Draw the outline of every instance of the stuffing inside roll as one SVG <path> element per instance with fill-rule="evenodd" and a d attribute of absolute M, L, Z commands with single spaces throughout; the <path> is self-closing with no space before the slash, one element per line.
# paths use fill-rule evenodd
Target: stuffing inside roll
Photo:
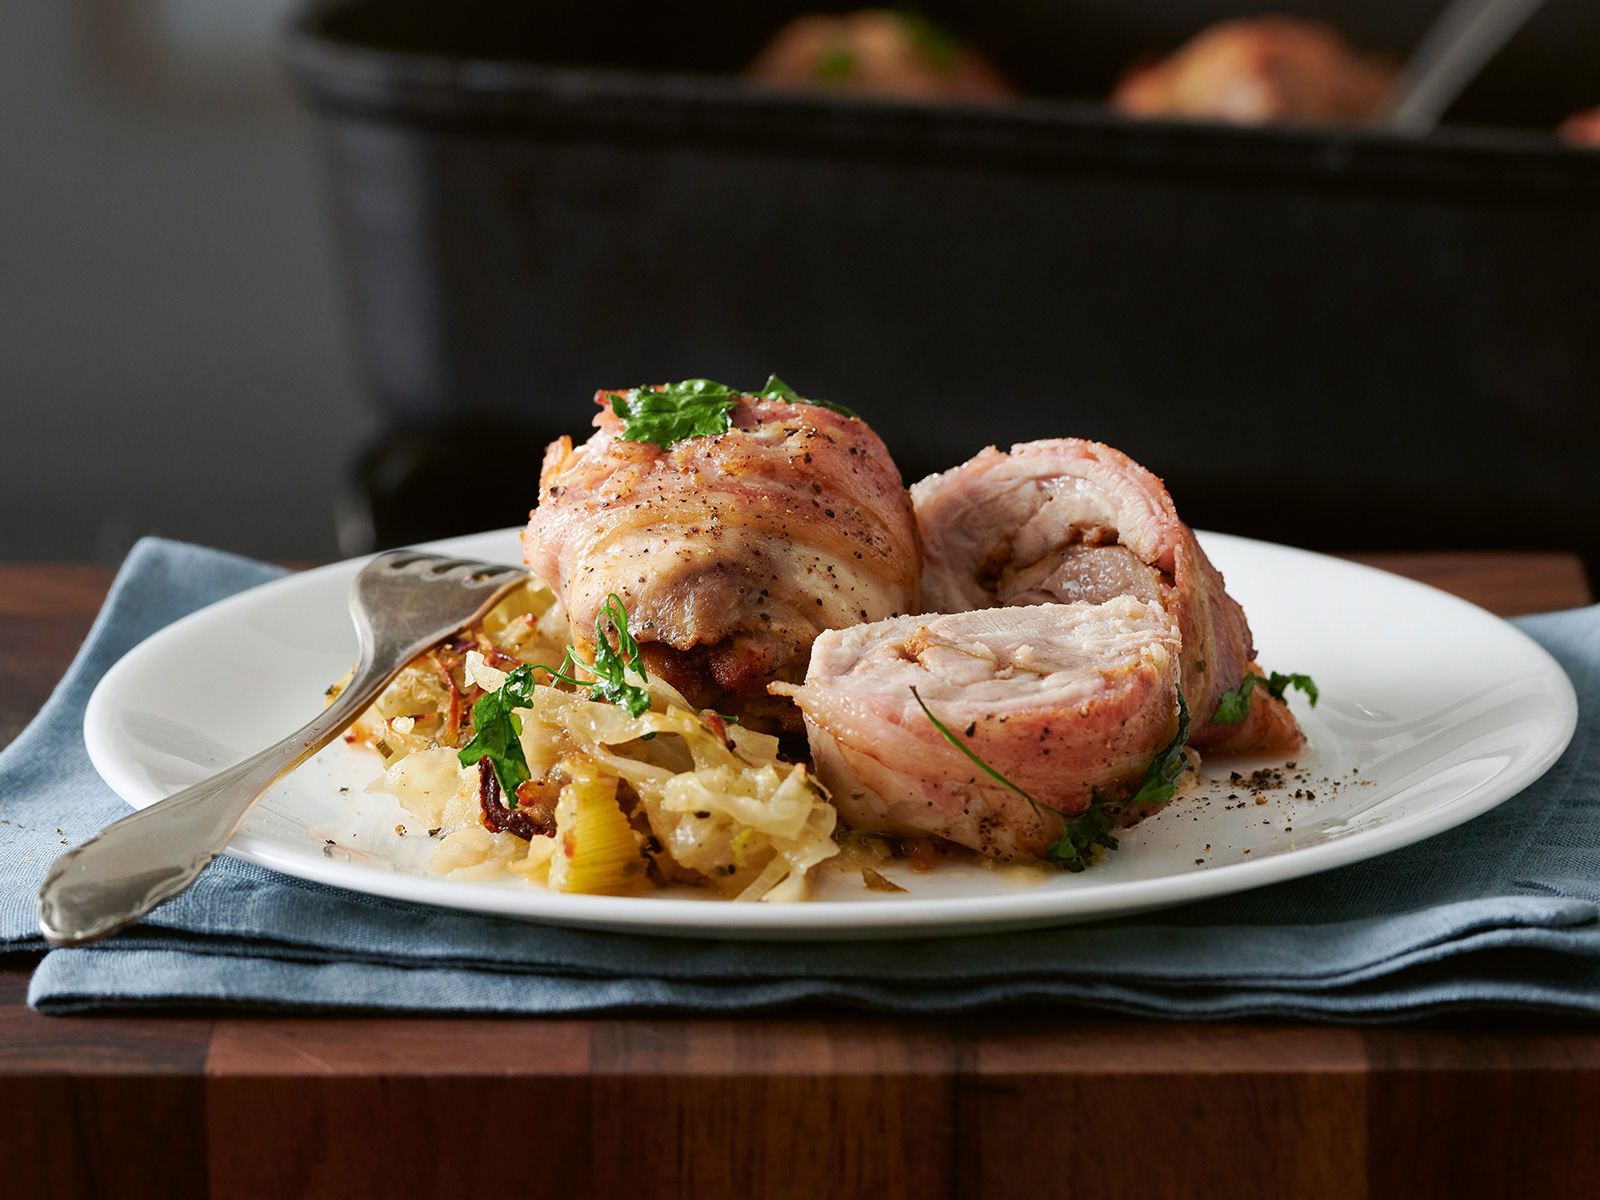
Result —
<path fill-rule="evenodd" d="M 1289 708 L 1262 689 L 1252 691 L 1248 716 L 1241 722 L 1218 724 L 1211 719 L 1224 695 L 1256 671 L 1254 642 L 1244 613 L 1178 513 L 1161 480 L 1126 455 L 1103 444 L 1076 439 L 1049 439 L 1013 446 L 1008 453 L 989 447 L 955 469 L 919 481 L 911 490 L 924 549 L 922 588 L 925 611 L 955 612 L 1001 606 L 1104 601 L 1120 595 L 1160 604 L 1172 615 L 1180 634 L 1183 690 L 1196 719 L 1191 741 L 1200 748 L 1223 751 L 1293 752 L 1302 738 Z"/>
<path fill-rule="evenodd" d="M 1041 605 L 893 619 L 822 634 L 817 640 L 804 686 L 776 684 L 773 690 L 793 697 L 803 711 L 815 768 L 847 824 L 859 831 L 930 834 L 999 858 L 1043 858 L 1068 820 L 1099 800 L 1125 800 L 1134 792 L 1156 752 L 1172 740 L 1178 727 L 1178 632 L 1169 614 L 1159 605 L 1123 595 L 1102 604 Z M 1033 799 L 1027 798 L 988 775 L 938 729 L 929 712 L 966 747 Z"/>

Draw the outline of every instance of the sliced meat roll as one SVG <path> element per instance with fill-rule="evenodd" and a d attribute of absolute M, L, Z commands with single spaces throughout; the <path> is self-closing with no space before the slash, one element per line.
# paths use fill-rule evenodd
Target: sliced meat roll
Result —
<path fill-rule="evenodd" d="M 773 690 L 793 697 L 803 711 L 814 764 L 843 819 L 856 830 L 935 835 L 1000 858 L 1042 858 L 1061 834 L 1062 820 L 995 781 L 946 740 L 919 706 L 916 696 L 977 755 L 1044 806 L 1070 816 L 1084 812 L 1095 796 L 1123 800 L 1135 791 L 1153 757 L 1177 732 L 1178 632 L 1161 605 L 1122 596 L 1104 604 L 1039 605 L 936 616 L 909 616 L 822 634 L 816 641 L 804 686 L 775 685 Z"/>
<path fill-rule="evenodd" d="M 1268 123 L 1362 125 L 1378 119 L 1391 95 L 1398 67 L 1391 58 L 1359 52 L 1334 28 L 1319 21 L 1293 17 L 1265 15 L 1224 20 L 1202 31 L 1165 59 L 1136 66 L 1118 83 L 1108 103 L 1131 117 L 1227 121 L 1250 125 Z"/>
<path fill-rule="evenodd" d="M 609 593 L 620 596 L 648 667 L 701 707 L 715 706 L 755 724 L 800 731 L 801 718 L 789 702 L 767 695 L 768 682 L 803 680 L 812 642 L 820 631 L 916 611 L 920 556 L 909 496 L 885 445 L 863 421 L 815 405 L 739 395 L 729 431 L 678 441 L 665 450 L 650 442 L 625 441 L 608 392 L 599 392 L 598 431 L 580 447 L 563 437 L 546 450 L 538 503 L 523 537 L 529 568 L 557 587 L 570 616 L 573 643 L 591 654 L 596 618 Z"/>
<path fill-rule="evenodd" d="M 1177 514 L 1162 481 L 1121 452 L 1102 444 L 1075 439 L 1054 439 L 1016 445 L 1007 454 L 990 447 L 957 468 L 922 480 L 911 488 L 924 548 L 922 587 L 924 611 L 955 612 L 1001 606 L 1104 601 L 1119 595 L 1160 602 L 1174 616 L 1181 638 L 1182 686 L 1194 720 L 1190 744 L 1216 752 L 1290 752 L 1303 740 L 1291 712 L 1263 688 L 1253 689 L 1248 717 L 1239 724 L 1216 725 L 1210 719 L 1222 695 L 1256 670 L 1251 632 L 1242 609 L 1226 592 L 1223 579 Z"/>

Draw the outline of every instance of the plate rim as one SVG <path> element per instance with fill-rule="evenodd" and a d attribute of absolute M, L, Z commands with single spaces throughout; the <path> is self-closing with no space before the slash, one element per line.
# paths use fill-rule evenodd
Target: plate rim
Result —
<path fill-rule="evenodd" d="M 1362 563 L 1239 535 L 1197 531 L 1203 548 L 1229 542 L 1338 564 L 1341 570 L 1372 575 L 1438 603 L 1461 607 L 1510 631 L 1556 685 L 1557 719 L 1540 748 L 1449 800 L 1341 838 L 1248 861 L 1149 878 L 1111 881 L 1092 888 L 954 897 L 854 900 L 765 905 L 654 897 L 619 897 L 572 895 L 416 875 L 355 863 L 316 859 L 244 833 L 224 853 L 295 877 L 360 893 L 493 916 L 563 926 L 689 937 L 808 939 L 931 936 L 1095 921 L 1225 896 L 1350 865 L 1411 845 L 1483 815 L 1538 780 L 1564 752 L 1576 731 L 1577 695 L 1564 669 L 1544 647 L 1508 621 L 1442 589 Z M 86 705 L 82 733 L 90 761 L 109 788 L 136 810 L 162 799 L 118 761 L 109 734 L 113 700 L 127 678 L 200 623 L 216 621 L 220 613 L 259 603 L 262 591 L 312 586 L 325 575 L 352 572 L 374 556 L 363 555 L 271 580 L 208 605 L 157 630 L 122 655 L 97 682 Z M 463 544 L 518 533 L 515 526 L 418 544 L 418 548 L 464 554 Z"/>

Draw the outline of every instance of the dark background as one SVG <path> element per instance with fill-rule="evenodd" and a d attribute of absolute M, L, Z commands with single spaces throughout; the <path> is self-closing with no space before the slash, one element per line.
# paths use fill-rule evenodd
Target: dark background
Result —
<path fill-rule="evenodd" d="M 312 131 L 275 57 L 275 24 L 284 7 L 269 0 L 7 0 L 0 4 L 0 521 L 0 559 L 119 559 L 139 534 L 155 532 L 262 556 L 305 559 L 336 556 L 334 500 L 349 461 L 377 423 L 357 383 Z"/>
<path fill-rule="evenodd" d="M 424 481 L 402 509 L 433 504 L 438 465 L 489 457 L 529 492 L 543 435 L 582 428 L 591 388 L 706 372 L 743 384 L 809 362 L 792 384 L 854 405 L 885 432 L 910 475 L 950 464 L 987 441 L 1073 432 L 1108 438 L 1164 473 L 1195 522 L 1328 547 L 1588 543 L 1582 531 L 1541 518 L 1586 486 L 1595 353 L 1584 345 L 1580 305 L 1592 294 L 1595 206 L 1511 200 L 1456 214 L 1434 183 L 1395 207 L 1392 188 L 1374 190 L 1388 243 L 1374 242 L 1359 180 L 1332 206 L 1217 175 L 1173 209 L 1167 183 L 1110 169 L 1077 191 L 1105 217 L 1061 253 L 1089 283 L 1058 307 L 987 305 L 997 329 L 966 345 L 910 317 L 894 336 L 861 345 L 871 321 L 904 302 L 898 279 L 852 280 L 787 342 L 761 326 L 748 295 L 702 288 L 695 311 L 660 315 L 643 289 L 597 278 L 570 239 L 601 245 L 637 224 L 628 160 L 528 156 L 532 201 L 583 221 L 534 246 L 501 229 L 514 288 L 547 272 L 561 287 L 537 293 L 559 321 L 497 301 L 468 325 L 525 346 L 537 368 L 440 406 L 450 425 L 392 432 L 408 395 L 382 391 L 370 344 L 362 362 L 334 225 L 327 148 L 276 59 L 276 27 L 288 7 L 273 0 L 13 0 L 0 9 L 0 215 L 0 413 L 5 431 L 0 559 L 117 559 L 140 533 L 156 532 L 267 557 L 314 559 L 361 547 L 359 492 Z M 989 46 L 1032 91 L 1097 96 L 1133 54 L 1174 44 L 1218 13 L 1218 0 L 1014 0 L 1031 37 L 1018 39 L 987 5 L 957 1 L 939 8 Z M 631 65 L 727 68 L 741 62 L 786 5 L 707 0 L 698 26 L 665 6 L 496 6 L 522 16 L 487 39 L 469 18 L 478 1 L 450 6 L 463 46 L 569 45 L 568 61 Z M 1579 0 L 1554 0 L 1463 100 L 1457 119 L 1547 126 L 1575 101 L 1573 22 L 1595 24 Z M 946 187 L 929 159 L 931 208 L 878 214 L 909 246 L 929 213 L 950 228 L 1008 222 L 1013 270 L 1049 274 L 1026 250 L 1061 225 L 1048 193 L 965 175 Z M 1441 256 L 1422 237 L 1451 223 L 1492 222 L 1502 242 L 1527 235 L 1539 258 L 1508 284 L 1492 263 Z M 1340 22 L 1361 45 L 1404 52 L 1440 5 L 1350 0 Z M 712 232 L 730 264 L 772 251 L 761 224 L 732 211 Z M 466 230 L 492 228 L 508 195 L 453 191 Z M 1416 321 L 1424 344 L 1395 369 L 1373 362 L 1371 345 Z M 1471 322 L 1426 319 L 1430 287 L 1481 296 Z M 992 286 L 995 255 L 949 244 L 948 275 Z M 509 522 L 458 503 L 435 534 Z M 1002 386 L 986 363 L 1032 356 L 1026 390 Z M 790 281 L 825 261 L 790 245 L 772 255 Z M 854 172 L 844 217 L 869 216 L 873 177 Z M 1300 230 L 1334 253 L 1309 289 Z M 687 174 L 679 200 L 701 215 L 710 172 Z M 1315 483 L 1316 471 L 1346 487 L 1357 521 L 1339 523 L 1340 496 Z M 404 337 L 380 357 L 402 371 L 423 344 Z M 1382 298 L 1329 322 L 1338 294 Z M 1295 337 L 1253 344 L 1248 333 L 1276 322 Z M 1206 304 L 1206 288 L 1247 298 L 1244 309 Z M 513 409 L 538 437 L 505 437 Z M 1040 55 L 1055 24 L 1057 77 Z M 1452 373 L 1477 387 L 1464 414 Z M 1304 533 L 1307 503 L 1325 519 L 1314 538 Z M 438 21 L 420 21 L 420 45 L 436 45 Z M 1265 6 L 1288 12 L 1328 9 L 1309 1 Z M 484 144 L 469 130 L 459 144 L 463 158 Z M 1154 261 L 1163 269 L 1148 280 L 1127 270 Z M 779 154 L 773 178 L 795 174 Z M 788 224 L 815 217 L 802 203 Z M 806 285 L 825 299 L 830 279 Z"/>

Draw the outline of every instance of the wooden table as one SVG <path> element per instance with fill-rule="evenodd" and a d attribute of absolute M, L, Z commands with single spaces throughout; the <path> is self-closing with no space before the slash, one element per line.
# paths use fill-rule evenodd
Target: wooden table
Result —
<path fill-rule="evenodd" d="M 872 1197 L 1243 1197 L 1600 1196 L 1600 1026 L 1525 1017 L 1478 1018 L 1372 1030 L 1262 1022 L 1223 1024 L 1141 1022 L 1049 1009 L 958 1019 L 876 1018 L 822 1008 L 744 1019 L 41 1017 L 24 1006 L 29 962 L 0 968 L 0 1197 L 460 1197 Z M 111 577 L 101 568 L 0 566 L 0 736 L 19 727 L 66 666 Z M 1351 556 L 1432 583 L 1507 615 L 1588 603 L 1589 588 L 1577 559 L 1553 553 Z"/>

